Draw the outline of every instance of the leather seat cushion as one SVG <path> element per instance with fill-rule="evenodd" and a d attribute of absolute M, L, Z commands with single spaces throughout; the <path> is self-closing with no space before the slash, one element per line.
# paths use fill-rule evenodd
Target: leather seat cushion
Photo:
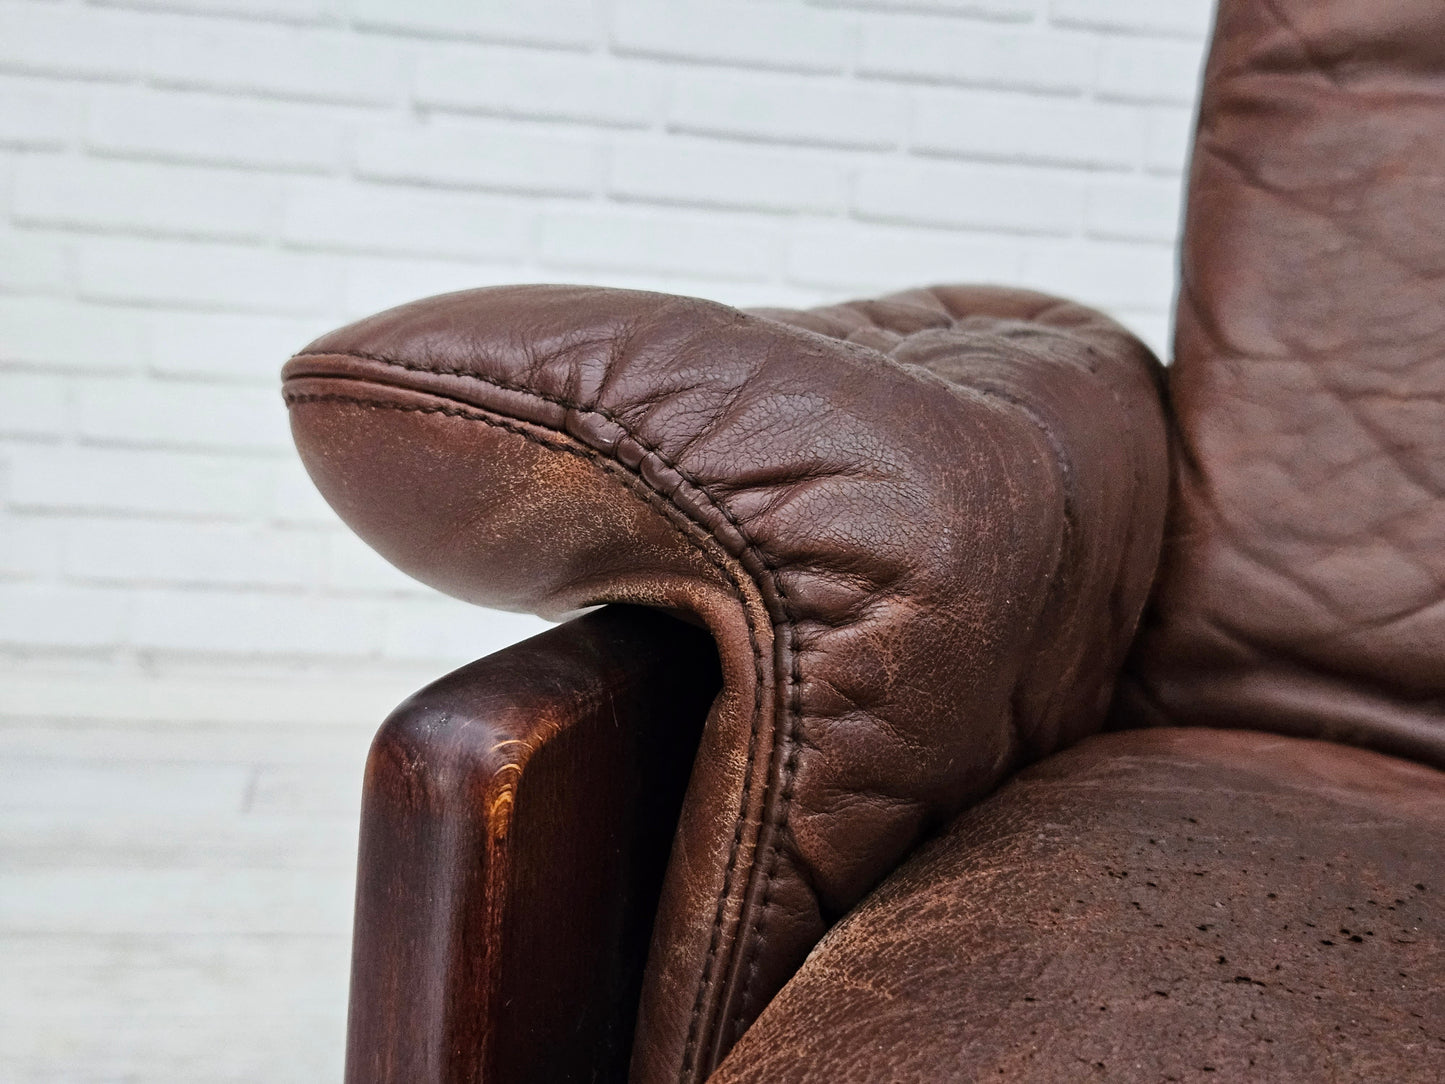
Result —
<path fill-rule="evenodd" d="M 1441 839 L 1445 837 L 1445 773 L 1364 750 L 1258 733 L 1190 728 L 1119 732 L 1092 738 L 1027 770 L 924 847 L 828 935 L 719 1069 L 716 1081 L 1108 1080 L 1445 1080 L 1445 882 L 1441 876 Z"/>

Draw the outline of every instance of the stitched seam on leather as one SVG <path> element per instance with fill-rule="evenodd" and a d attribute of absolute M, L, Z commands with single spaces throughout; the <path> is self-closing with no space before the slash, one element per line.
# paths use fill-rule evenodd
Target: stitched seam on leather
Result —
<path fill-rule="evenodd" d="M 788 638 L 791 665 L 781 731 L 774 745 L 774 755 L 786 747 L 775 825 L 766 825 L 766 806 L 759 826 L 773 829 L 760 914 L 749 932 L 761 939 L 780 855 L 780 842 L 792 796 L 797 757 L 795 722 L 800 705 L 800 668 L 795 615 L 775 565 L 753 540 L 733 513 L 721 505 L 699 481 L 605 408 L 586 406 L 521 385 L 467 370 L 424 366 L 357 351 L 311 351 L 295 355 L 352 357 L 414 372 L 460 376 L 526 395 L 578 412 L 596 414 L 619 426 L 628 437 L 685 480 L 732 525 L 769 574 L 778 597 Z M 762 653 L 749 623 L 749 638 L 757 671 L 754 710 L 739 813 L 715 913 L 709 947 L 690 1018 L 680 1079 L 685 1079 L 695 1066 L 703 1004 L 721 943 L 723 918 L 736 872 L 756 768 L 756 749 L 761 713 Z M 593 450 L 546 442 L 522 428 L 485 416 L 481 409 L 409 406 L 339 394 L 323 396 L 287 395 L 287 402 L 347 401 L 373 407 L 441 414 L 483 422 L 524 437 L 540 445 L 581 457 L 640 485 L 692 523 L 697 521 L 665 494 L 657 493 L 638 475 Z M 722 570 L 741 598 L 743 589 L 731 572 L 699 545 L 706 558 Z M 738 998 L 745 1005 L 752 974 L 756 971 L 756 953 L 752 969 Z M 719 542 L 704 525 L 696 526 Z M 550 427 L 527 423 L 551 431 Z"/>
<path fill-rule="evenodd" d="M 770 851 L 758 915 L 754 922 L 746 974 L 738 998 L 737 1009 L 732 1019 L 726 1022 L 736 1040 L 744 1029 L 752 987 L 757 975 L 766 934 L 766 927 L 772 906 L 772 894 L 782 849 L 781 840 L 787 828 L 800 745 L 790 727 L 782 737 L 788 749 L 784 765 L 779 817 Z M 789 680 L 790 721 L 800 716 L 800 665 L 798 652 L 794 643 L 790 648 L 792 655 Z M 719 1030 L 725 1025 L 720 1022 Z"/>

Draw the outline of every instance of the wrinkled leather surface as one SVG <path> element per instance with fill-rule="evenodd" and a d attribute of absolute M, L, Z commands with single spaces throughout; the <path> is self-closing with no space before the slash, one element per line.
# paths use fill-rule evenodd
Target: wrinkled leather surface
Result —
<path fill-rule="evenodd" d="M 901 859 L 923 833 L 993 787 L 1009 771 L 1097 728 L 1156 566 L 1168 464 L 1154 359 L 1136 340 L 1099 314 L 1032 293 L 947 287 L 812 312 L 753 315 L 693 299 L 585 288 L 517 287 L 447 295 L 395 309 L 322 338 L 286 366 L 295 441 L 314 480 L 346 521 L 400 568 L 464 599 L 556 615 L 606 600 L 658 605 L 706 622 L 720 645 L 725 687 L 706 725 L 659 909 L 635 1049 L 634 1080 L 699 1080 L 729 1048 L 828 927 Z"/>
<path fill-rule="evenodd" d="M 1445 4 L 1432 0 L 1221 0 L 1191 173 L 1171 401 L 1182 452 L 1159 589 L 1120 695 L 1119 721 L 1251 727 L 1350 741 L 1445 766 Z"/>
<path fill-rule="evenodd" d="M 1438 771 L 1364 750 L 1274 735 L 1189 728 L 1138 731 L 1094 737 L 1025 771 L 927 845 L 828 935 L 712 1078 L 716 1084 L 858 1084 L 971 1081 L 1438 1081 L 1445 1073 L 1445 905 L 1438 843 L 1445 834 L 1445 778 Z"/>

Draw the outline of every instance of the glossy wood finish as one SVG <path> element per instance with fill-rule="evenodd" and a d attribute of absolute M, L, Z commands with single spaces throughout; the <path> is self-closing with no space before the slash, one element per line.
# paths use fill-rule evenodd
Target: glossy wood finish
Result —
<path fill-rule="evenodd" d="M 387 719 L 373 743 L 365 777 L 346 1070 L 346 1084 L 625 1081 L 639 986 L 661 879 L 703 719 L 720 680 L 711 641 L 704 632 L 662 615 L 627 606 L 599 610 L 454 672 L 416 694 Z"/>

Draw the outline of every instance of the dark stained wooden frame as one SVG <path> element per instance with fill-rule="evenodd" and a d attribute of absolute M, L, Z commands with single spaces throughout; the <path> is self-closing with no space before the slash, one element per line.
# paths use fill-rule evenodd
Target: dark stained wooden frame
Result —
<path fill-rule="evenodd" d="M 417 693 L 390 716 L 376 735 L 365 771 L 345 1078 L 348 1084 L 427 1084 L 625 1081 L 642 972 L 661 880 L 703 719 L 721 683 L 713 645 L 706 633 L 660 613 L 609 606 L 458 670 Z"/>

